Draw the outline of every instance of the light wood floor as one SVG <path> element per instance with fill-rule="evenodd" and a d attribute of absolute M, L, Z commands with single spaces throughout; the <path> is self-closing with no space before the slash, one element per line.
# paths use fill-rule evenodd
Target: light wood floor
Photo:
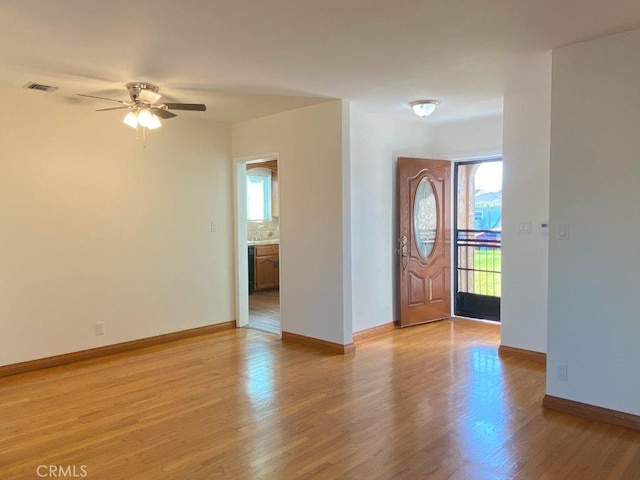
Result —
<path fill-rule="evenodd" d="M 0 379 L 0 479 L 35 479 L 38 465 L 86 466 L 87 479 L 122 480 L 197 479 L 346 479 L 565 480 L 640 479 L 640 433 L 541 409 L 544 386 L 544 367 L 527 360 L 497 357 L 499 327 L 461 319 L 398 330 L 359 346 L 355 354 L 346 356 L 323 354 L 295 344 L 282 344 L 278 338 L 254 330 L 236 329 L 61 367 Z"/>
<path fill-rule="evenodd" d="M 249 316 L 248 323 L 250 327 L 277 335 L 281 335 L 280 312 L 279 289 L 264 290 L 256 291 L 249 296 Z"/>

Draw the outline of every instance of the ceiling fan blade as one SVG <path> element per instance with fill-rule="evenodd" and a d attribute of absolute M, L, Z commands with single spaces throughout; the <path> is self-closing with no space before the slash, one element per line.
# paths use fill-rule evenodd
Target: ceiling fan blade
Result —
<path fill-rule="evenodd" d="M 122 106 L 118 107 L 106 108 L 100 109 L 95 110 L 97 111 L 105 111 L 121 109 L 129 108 L 131 107 L 125 106 Z"/>
<path fill-rule="evenodd" d="M 155 93 L 150 90 L 142 89 L 140 92 L 139 96 L 140 100 L 141 100 L 150 104 L 154 104 L 155 103 L 160 99 L 162 95 Z"/>
<path fill-rule="evenodd" d="M 153 109 L 152 107 L 152 112 L 159 117 L 165 119 L 176 117 L 177 115 L 162 108 L 154 107 Z"/>
<path fill-rule="evenodd" d="M 175 103 L 166 103 L 164 104 L 168 109 L 181 110 L 204 111 L 206 111 L 206 105 L 202 104 L 197 104 Z"/>
<path fill-rule="evenodd" d="M 125 105 L 130 106 L 130 102 L 124 102 L 126 101 L 117 100 L 103 97 L 88 95 L 82 94 L 78 94 L 76 95 L 81 96 L 89 98 L 93 98 L 103 100 L 120 103 L 121 104 Z"/>

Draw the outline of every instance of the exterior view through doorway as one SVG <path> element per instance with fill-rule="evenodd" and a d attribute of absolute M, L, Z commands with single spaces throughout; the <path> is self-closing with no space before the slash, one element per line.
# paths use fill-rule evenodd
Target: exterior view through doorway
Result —
<path fill-rule="evenodd" d="M 454 173 L 454 188 L 456 193 L 455 224 L 454 283 L 454 314 L 458 316 L 500 321 L 501 276 L 502 162 L 500 158 L 456 163 Z"/>

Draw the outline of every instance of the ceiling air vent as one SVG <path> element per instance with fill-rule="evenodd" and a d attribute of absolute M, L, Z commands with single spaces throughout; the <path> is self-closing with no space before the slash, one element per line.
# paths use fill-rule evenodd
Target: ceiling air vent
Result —
<path fill-rule="evenodd" d="M 26 88 L 34 90 L 38 90 L 48 92 L 54 92 L 59 89 L 58 88 L 58 87 L 34 83 L 30 83 L 26 85 Z"/>

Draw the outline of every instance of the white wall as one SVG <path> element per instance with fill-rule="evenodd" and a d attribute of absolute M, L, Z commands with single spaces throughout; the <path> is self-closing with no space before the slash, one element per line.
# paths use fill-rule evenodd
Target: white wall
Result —
<path fill-rule="evenodd" d="M 342 101 L 333 101 L 234 125 L 232 130 L 233 158 L 254 157 L 277 151 L 280 186 L 280 273 L 281 327 L 283 331 L 320 339 L 345 345 L 351 343 L 350 286 L 344 271 L 345 262 L 350 263 L 348 221 L 349 193 L 344 181 L 344 168 L 349 168 L 349 158 L 345 156 L 344 122 L 349 122 Z"/>
<path fill-rule="evenodd" d="M 434 158 L 456 161 L 482 158 L 492 156 L 500 156 L 502 152 L 502 116 L 492 116 L 471 119 L 453 123 L 449 123 L 436 126 L 433 131 L 433 154 Z"/>
<path fill-rule="evenodd" d="M 637 298 L 640 287 L 640 126 L 640 29 L 557 49 L 553 55 L 553 66 L 550 207 L 552 229 L 549 250 L 549 282 L 547 394 L 638 415 L 640 411 L 640 349 L 638 343 L 640 332 Z M 558 240 L 558 230 L 561 223 L 569 224 L 570 240 Z M 568 381 L 557 379 L 557 364 L 568 365 Z"/>
<path fill-rule="evenodd" d="M 551 53 L 549 52 L 544 63 L 538 64 L 538 75 L 543 68 L 547 71 L 548 85 L 524 90 L 514 89 L 504 97 L 503 196 L 501 334 L 501 344 L 508 346 L 539 352 L 547 352 L 548 235 L 542 232 L 540 224 L 549 222 L 550 109 L 551 105 Z M 520 222 L 530 222 L 531 232 L 527 234 L 518 233 Z"/>
<path fill-rule="evenodd" d="M 353 331 L 357 332 L 396 320 L 397 275 L 395 254 L 397 231 L 396 192 L 396 165 L 398 156 L 431 158 L 431 137 L 429 123 L 421 119 L 401 121 L 384 116 L 366 113 L 352 103 L 351 114 L 351 207 L 353 310 Z"/>
<path fill-rule="evenodd" d="M 186 112 L 149 135 L 146 149 L 135 141 L 135 132 L 122 124 L 120 112 L 93 112 L 98 106 L 93 102 L 66 103 L 52 93 L 0 88 L 3 107 L 0 111 L 0 294 L 0 365 L 13 363 L 233 320 L 232 210 L 230 148 L 230 127 L 200 119 Z M 96 337 L 94 330 L 96 321 L 106 322 L 106 334 Z M 217 221 L 218 233 L 210 233 L 210 221 Z"/>

